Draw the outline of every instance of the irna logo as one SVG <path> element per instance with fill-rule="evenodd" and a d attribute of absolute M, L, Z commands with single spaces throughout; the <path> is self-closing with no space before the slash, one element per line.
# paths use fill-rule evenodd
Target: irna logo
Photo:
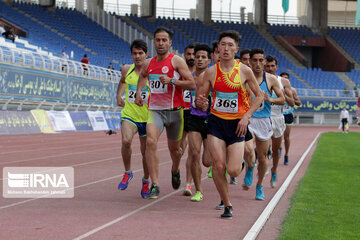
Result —
<path fill-rule="evenodd" d="M 44 198 L 70 198 L 74 197 L 74 167 L 3 167 L 3 197 L 8 198 L 35 198 L 39 197 Z"/>
<path fill-rule="evenodd" d="M 69 187 L 68 181 L 67 180 L 65 174 L 50 174 L 46 173 L 44 174 L 40 173 L 28 174 L 15 174 L 8 172 L 8 186 L 17 188 L 21 187 L 26 188 L 41 187 L 46 188 L 50 186 L 51 187 L 59 188 L 60 187 Z"/>

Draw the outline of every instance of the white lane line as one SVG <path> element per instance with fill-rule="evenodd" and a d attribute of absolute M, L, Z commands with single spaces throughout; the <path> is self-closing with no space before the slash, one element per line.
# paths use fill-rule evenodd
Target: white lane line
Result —
<path fill-rule="evenodd" d="M 38 197 L 18 202 L 3 206 L 0 207 L 0 210 L 23 204 L 40 199 L 42 199 L 47 196 L 49 196 L 49 194 L 44 195 Z M 123 176 L 123 174 L 119 174 L 121 175 L 117 175 L 103 179 L 102 179 L 84 184 L 77 186 L 73 188 L 67 189 L 67 191 L 70 190 L 88 186 L 90 185 L 99 183 Z M 161 166 L 173 162 L 171 161 L 168 161 L 166 162 L 158 164 Z M 142 171 L 143 171 L 143 168 L 132 171 L 135 173 Z M 157 151 L 166 150 L 169 148 L 163 148 Z M 86 163 L 82 164 L 79 165 L 86 165 Z"/>
<path fill-rule="evenodd" d="M 90 231 L 78 237 L 74 238 L 74 240 L 80 240 L 85 238 L 108 227 L 125 219 L 149 207 L 163 200 L 168 198 L 173 195 L 183 190 L 181 188 L 177 190 L 172 192 L 154 201 L 150 202 L 150 203 L 138 208 L 137 209 L 126 214 L 109 222 Z M 201 179 L 203 181 L 208 178 L 206 175 L 205 177 Z"/>
<path fill-rule="evenodd" d="M 282 185 L 274 196 L 263 211 L 254 224 L 243 239 L 244 240 L 255 240 L 257 236 L 266 222 L 282 196 L 290 184 L 295 175 L 310 151 L 317 140 L 321 133 L 318 133 L 310 145 L 304 153 L 296 165 L 286 179 Z"/>
<path fill-rule="evenodd" d="M 60 157 L 72 155 L 79 154 L 90 153 L 99 151 L 99 152 L 103 151 L 112 150 L 115 148 L 113 147 L 109 148 L 104 148 L 88 151 L 90 150 L 84 151 L 74 152 L 62 153 L 64 154 L 49 155 L 41 157 L 38 157 L 27 159 L 15 161 L 4 162 L 0 162 L 0 165 L 10 164 L 26 162 L 37 160 L 45 159 L 49 158 Z"/>
<path fill-rule="evenodd" d="M 72 142 L 71 143 L 72 145 L 67 146 L 63 146 L 59 147 L 60 146 L 54 147 L 46 147 L 45 145 L 39 144 L 38 143 L 38 147 L 39 145 L 44 148 L 39 148 L 24 150 L 20 150 L 5 152 L 0 152 L 1 155 L 15 153 L 22 153 L 26 152 L 43 151 L 54 150 L 70 148 L 74 148 L 74 144 L 76 143 Z M 113 142 L 106 143 L 108 142 L 100 143 L 91 143 L 94 141 L 86 141 L 90 143 L 86 143 L 79 145 L 75 145 L 77 147 L 89 146 L 98 145 L 113 144 L 117 144 Z M 27 146 L 29 145 L 24 145 Z"/>
<path fill-rule="evenodd" d="M 31 161 L 44 159 L 48 158 L 59 157 L 72 155 L 79 154 L 95 152 L 99 151 L 100 152 L 110 150 L 114 150 L 114 147 L 110 147 L 112 148 L 104 148 L 93 150 L 91 150 L 76 152 L 65 153 L 63 154 L 49 155 L 41 157 L 37 157 L 23 160 L 14 161 L 4 162 L 0 162 L 0 167 L 1 165 L 17 163 L 27 162 Z M 163 143 L 165 142 L 159 142 L 159 144 Z M 121 147 L 119 145 L 119 151 Z"/>

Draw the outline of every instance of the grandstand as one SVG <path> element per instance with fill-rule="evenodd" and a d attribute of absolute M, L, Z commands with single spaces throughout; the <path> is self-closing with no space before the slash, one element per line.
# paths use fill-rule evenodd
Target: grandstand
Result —
<path fill-rule="evenodd" d="M 127 13 L 121 16 L 103 11 L 98 8 L 81 12 L 67 7 L 45 8 L 38 4 L 13 1 L 11 6 L 0 0 L 0 19 L 26 33 L 26 37 L 17 38 L 15 43 L 0 37 L 0 67 L 2 71 L 1 100 L 2 110 L 28 110 L 34 108 L 41 108 L 51 110 L 104 110 L 121 111 L 116 107 L 115 92 L 120 75 L 119 71 L 109 71 L 105 68 L 111 61 L 116 70 L 120 70 L 123 64 L 131 63 L 130 44 L 135 38 L 143 38 L 149 43 L 149 56 L 154 56 L 154 49 L 151 43 L 153 31 L 159 26 L 165 26 L 174 31 L 173 52 L 180 55 L 183 53 L 185 46 L 191 43 L 204 42 L 209 44 L 218 37 L 221 31 L 231 29 L 238 31 L 242 36 L 241 49 L 258 47 L 264 49 L 267 54 L 278 56 L 279 72 L 289 71 L 292 85 L 296 88 L 302 99 L 312 101 L 332 101 L 337 103 L 353 101 L 357 95 L 353 90 L 354 86 L 360 83 L 360 52 L 359 45 L 360 39 L 359 28 L 329 27 L 329 33 L 315 33 L 306 25 L 276 23 L 265 26 L 258 26 L 248 21 L 225 21 L 213 20 L 206 24 L 198 19 L 159 16 L 155 18 L 141 17 L 136 14 Z M 326 71 L 316 66 L 306 66 L 297 59 L 293 52 L 276 42 L 276 36 L 290 37 L 296 40 L 304 38 L 309 40 L 330 38 L 338 44 L 338 51 L 347 53 L 355 61 L 351 63 L 354 68 L 344 74 L 334 71 Z M 29 91 L 29 86 L 35 86 L 37 79 L 45 74 L 44 81 L 51 81 L 55 84 L 63 84 L 62 94 L 53 97 L 48 91 L 44 96 L 34 94 L 35 90 Z M 68 61 L 66 71 L 62 70 L 63 61 L 59 58 L 62 50 L 73 53 L 72 59 Z M 89 75 L 84 75 L 82 66 L 79 62 L 85 53 L 90 57 Z M 308 41 L 308 48 L 298 45 L 292 47 L 308 58 L 312 43 Z M 302 116 L 308 113 L 317 114 L 314 109 L 299 108 L 300 124 Z M 19 71 L 25 79 L 21 87 L 16 85 L 16 75 Z M 319 112 L 336 116 L 337 108 Z M 7 89 L 5 85 L 13 84 L 13 89 Z M 86 88 L 90 88 L 92 92 L 84 93 Z M 55 77 L 61 80 L 51 80 Z"/>

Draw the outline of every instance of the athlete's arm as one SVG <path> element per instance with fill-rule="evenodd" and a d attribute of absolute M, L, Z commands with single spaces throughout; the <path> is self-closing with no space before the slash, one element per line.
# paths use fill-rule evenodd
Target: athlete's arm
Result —
<path fill-rule="evenodd" d="M 142 106 L 143 104 L 143 100 L 141 96 L 141 92 L 142 90 L 146 85 L 148 78 L 147 69 L 151 59 L 147 59 L 144 63 L 141 69 L 137 86 L 137 90 L 135 99 L 135 103 L 139 106 Z"/>
<path fill-rule="evenodd" d="M 295 103 L 294 102 L 293 93 L 292 95 L 291 85 L 289 80 L 285 78 L 281 78 L 282 83 L 284 88 L 285 98 L 286 103 L 290 106 L 293 107 Z"/>
<path fill-rule="evenodd" d="M 121 78 L 118 85 L 117 92 L 117 105 L 121 107 L 124 107 L 125 105 L 125 103 L 123 99 L 122 100 L 122 96 L 125 90 L 126 86 L 125 80 L 126 78 L 127 73 L 130 67 L 130 65 L 125 65 L 122 67 L 121 74 Z"/>
<path fill-rule="evenodd" d="M 194 90 L 196 86 L 194 79 L 186 64 L 186 63 L 183 59 L 178 56 L 174 56 L 172 59 L 172 63 L 177 72 L 181 75 L 182 79 L 183 80 L 176 79 L 174 83 L 174 85 L 182 88 L 188 90 Z M 167 76 L 163 75 L 162 74 L 159 78 L 162 84 L 170 84 L 171 78 Z"/>
<path fill-rule="evenodd" d="M 292 88 L 293 99 L 294 97 L 294 102 L 296 106 L 300 106 L 301 105 L 301 101 L 299 97 L 298 96 L 296 89 L 292 87 L 291 90 Z"/>
<path fill-rule="evenodd" d="M 206 69 L 204 73 L 199 76 L 197 80 L 197 87 L 195 99 L 195 103 L 196 107 L 204 111 L 206 110 L 209 103 L 208 102 L 208 97 L 210 93 L 212 86 L 212 81 L 215 80 L 215 67 L 213 66 L 207 69 Z"/>
<path fill-rule="evenodd" d="M 274 91 L 277 96 L 279 96 L 276 98 L 274 98 L 270 97 L 266 92 L 264 95 L 264 100 L 274 104 L 277 105 L 283 105 L 285 104 L 285 100 L 283 92 L 280 88 L 280 86 L 276 77 L 273 75 L 266 73 L 266 78 L 268 81 L 269 86 L 270 88 L 270 92 Z"/>
<path fill-rule="evenodd" d="M 255 95 L 255 97 L 250 105 L 250 106 L 249 110 L 245 113 L 239 122 L 236 130 L 236 134 L 239 136 L 245 135 L 247 130 L 247 126 L 249 123 L 249 119 L 260 106 L 264 99 L 264 95 L 260 88 L 258 83 L 251 69 L 247 67 L 248 68 L 240 68 L 243 72 L 246 79 L 245 80 L 246 85 L 250 88 L 251 92 Z"/>

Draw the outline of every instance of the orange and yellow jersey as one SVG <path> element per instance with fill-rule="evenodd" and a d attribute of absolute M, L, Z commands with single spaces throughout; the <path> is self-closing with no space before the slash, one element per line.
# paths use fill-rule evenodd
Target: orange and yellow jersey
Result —
<path fill-rule="evenodd" d="M 228 72 L 223 72 L 220 67 L 220 62 L 215 65 L 216 69 L 216 73 L 215 80 L 213 86 L 213 99 L 210 113 L 220 118 L 228 120 L 241 119 L 243 115 L 247 112 L 250 107 L 249 100 L 249 96 L 247 90 L 243 86 L 241 81 L 240 70 L 241 63 L 234 60 L 234 66 L 232 70 Z"/>

